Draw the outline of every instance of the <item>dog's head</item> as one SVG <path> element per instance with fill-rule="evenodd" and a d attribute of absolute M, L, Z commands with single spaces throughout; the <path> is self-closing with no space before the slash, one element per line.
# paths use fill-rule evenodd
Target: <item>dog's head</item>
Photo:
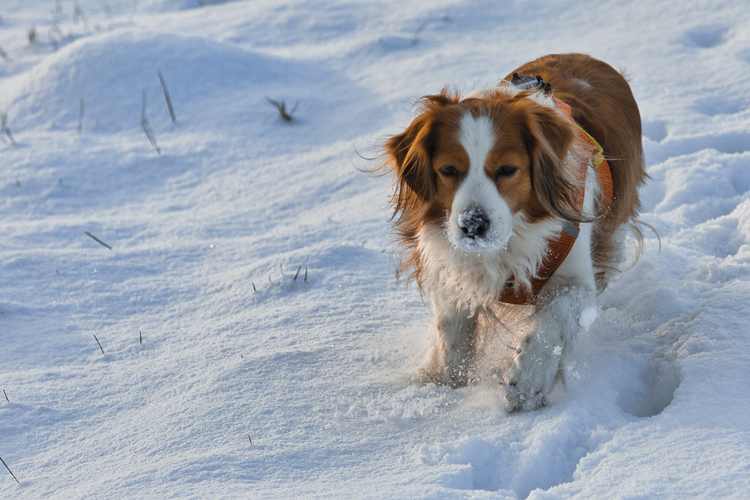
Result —
<path fill-rule="evenodd" d="M 443 223 L 449 239 L 456 247 L 468 252 L 499 250 L 506 247 L 514 231 L 514 215 L 522 213 L 527 221 L 533 222 L 554 216 L 575 220 L 581 216 L 576 213 L 575 202 L 580 182 L 570 168 L 569 159 L 577 133 L 575 123 L 553 107 L 534 99 L 530 93 L 519 93 L 511 96 L 498 92 L 483 98 L 460 99 L 444 90 L 441 94 L 422 98 L 420 114 L 403 133 L 393 136 L 385 145 L 386 154 L 396 178 L 395 209 L 413 228 L 419 224 L 414 218 Z"/>

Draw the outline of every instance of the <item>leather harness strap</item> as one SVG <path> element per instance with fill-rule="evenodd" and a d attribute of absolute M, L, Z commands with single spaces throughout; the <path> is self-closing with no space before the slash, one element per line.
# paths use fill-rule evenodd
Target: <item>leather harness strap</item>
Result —
<path fill-rule="evenodd" d="M 515 277 L 511 276 L 506 283 L 499 300 L 504 303 L 511 304 L 534 304 L 539 293 L 543 287 L 569 254 L 575 242 L 579 232 L 579 222 L 563 221 L 562 231 L 555 237 L 548 240 L 548 249 L 541 266 L 534 277 L 530 279 L 531 285 L 530 289 L 515 287 Z M 600 205 L 601 212 L 606 214 L 612 204 L 613 196 L 613 185 L 610 167 L 607 161 L 604 157 L 602 147 L 579 125 L 578 139 L 587 143 L 593 150 L 591 157 L 585 159 L 579 164 L 580 170 L 577 174 L 584 180 L 590 165 L 597 174 L 603 194 Z M 554 97 L 555 106 L 564 114 L 572 119 L 570 106 Z M 576 207 L 581 211 L 583 204 L 585 191 L 581 191 Z"/>

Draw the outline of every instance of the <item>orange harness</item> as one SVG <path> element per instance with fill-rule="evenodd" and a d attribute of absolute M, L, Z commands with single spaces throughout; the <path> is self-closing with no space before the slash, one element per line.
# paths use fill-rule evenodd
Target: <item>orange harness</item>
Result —
<path fill-rule="evenodd" d="M 531 280 L 531 289 L 515 288 L 515 277 L 511 276 L 507 282 L 499 300 L 504 303 L 511 304 L 534 304 L 541 289 L 569 254 L 575 242 L 579 232 L 579 222 L 564 221 L 562 231 L 556 236 L 548 240 L 548 250 L 536 275 Z M 581 178 L 585 179 L 587 170 L 590 163 L 598 176 L 603 193 L 602 206 L 605 213 L 610 208 L 613 198 L 613 185 L 610 167 L 603 155 L 602 148 L 583 128 L 579 127 L 578 138 L 591 146 L 593 150 L 591 157 L 583 159 L 579 165 Z M 568 117 L 572 118 L 570 106 L 558 99 L 553 97 L 556 106 Z M 582 210 L 585 191 L 581 190 L 580 197 L 578 201 L 578 208 Z"/>

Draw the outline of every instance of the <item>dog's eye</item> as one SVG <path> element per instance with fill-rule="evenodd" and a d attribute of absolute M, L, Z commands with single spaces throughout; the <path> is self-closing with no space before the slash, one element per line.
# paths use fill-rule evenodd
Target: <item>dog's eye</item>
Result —
<path fill-rule="evenodd" d="M 456 167 L 452 166 L 448 166 L 440 170 L 441 174 L 447 177 L 454 177 L 458 176 L 459 173 Z"/>
<path fill-rule="evenodd" d="M 503 177 L 507 177 L 513 175 L 518 169 L 518 167 L 510 165 L 503 165 L 498 170 L 496 174 L 496 178 Z"/>

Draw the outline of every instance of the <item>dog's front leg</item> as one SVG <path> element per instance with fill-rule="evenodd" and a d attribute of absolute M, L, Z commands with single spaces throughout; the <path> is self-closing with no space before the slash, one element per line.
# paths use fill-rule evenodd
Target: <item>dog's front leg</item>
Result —
<path fill-rule="evenodd" d="M 554 387 L 560 366 L 563 353 L 580 327 L 579 320 L 583 306 L 591 301 L 590 294 L 575 286 L 559 288 L 540 298 L 541 305 L 531 319 L 534 323 L 532 332 L 521 342 L 506 379 L 505 391 L 508 409 L 512 411 L 529 411 L 545 405 L 547 397 Z"/>
<path fill-rule="evenodd" d="M 419 378 L 422 383 L 434 383 L 440 385 L 448 385 L 454 388 L 465 386 L 469 383 L 476 345 L 476 326 L 477 312 L 461 306 L 444 297 L 439 293 L 434 293 L 431 301 L 436 321 L 436 336 L 426 366 L 420 370 Z"/>

